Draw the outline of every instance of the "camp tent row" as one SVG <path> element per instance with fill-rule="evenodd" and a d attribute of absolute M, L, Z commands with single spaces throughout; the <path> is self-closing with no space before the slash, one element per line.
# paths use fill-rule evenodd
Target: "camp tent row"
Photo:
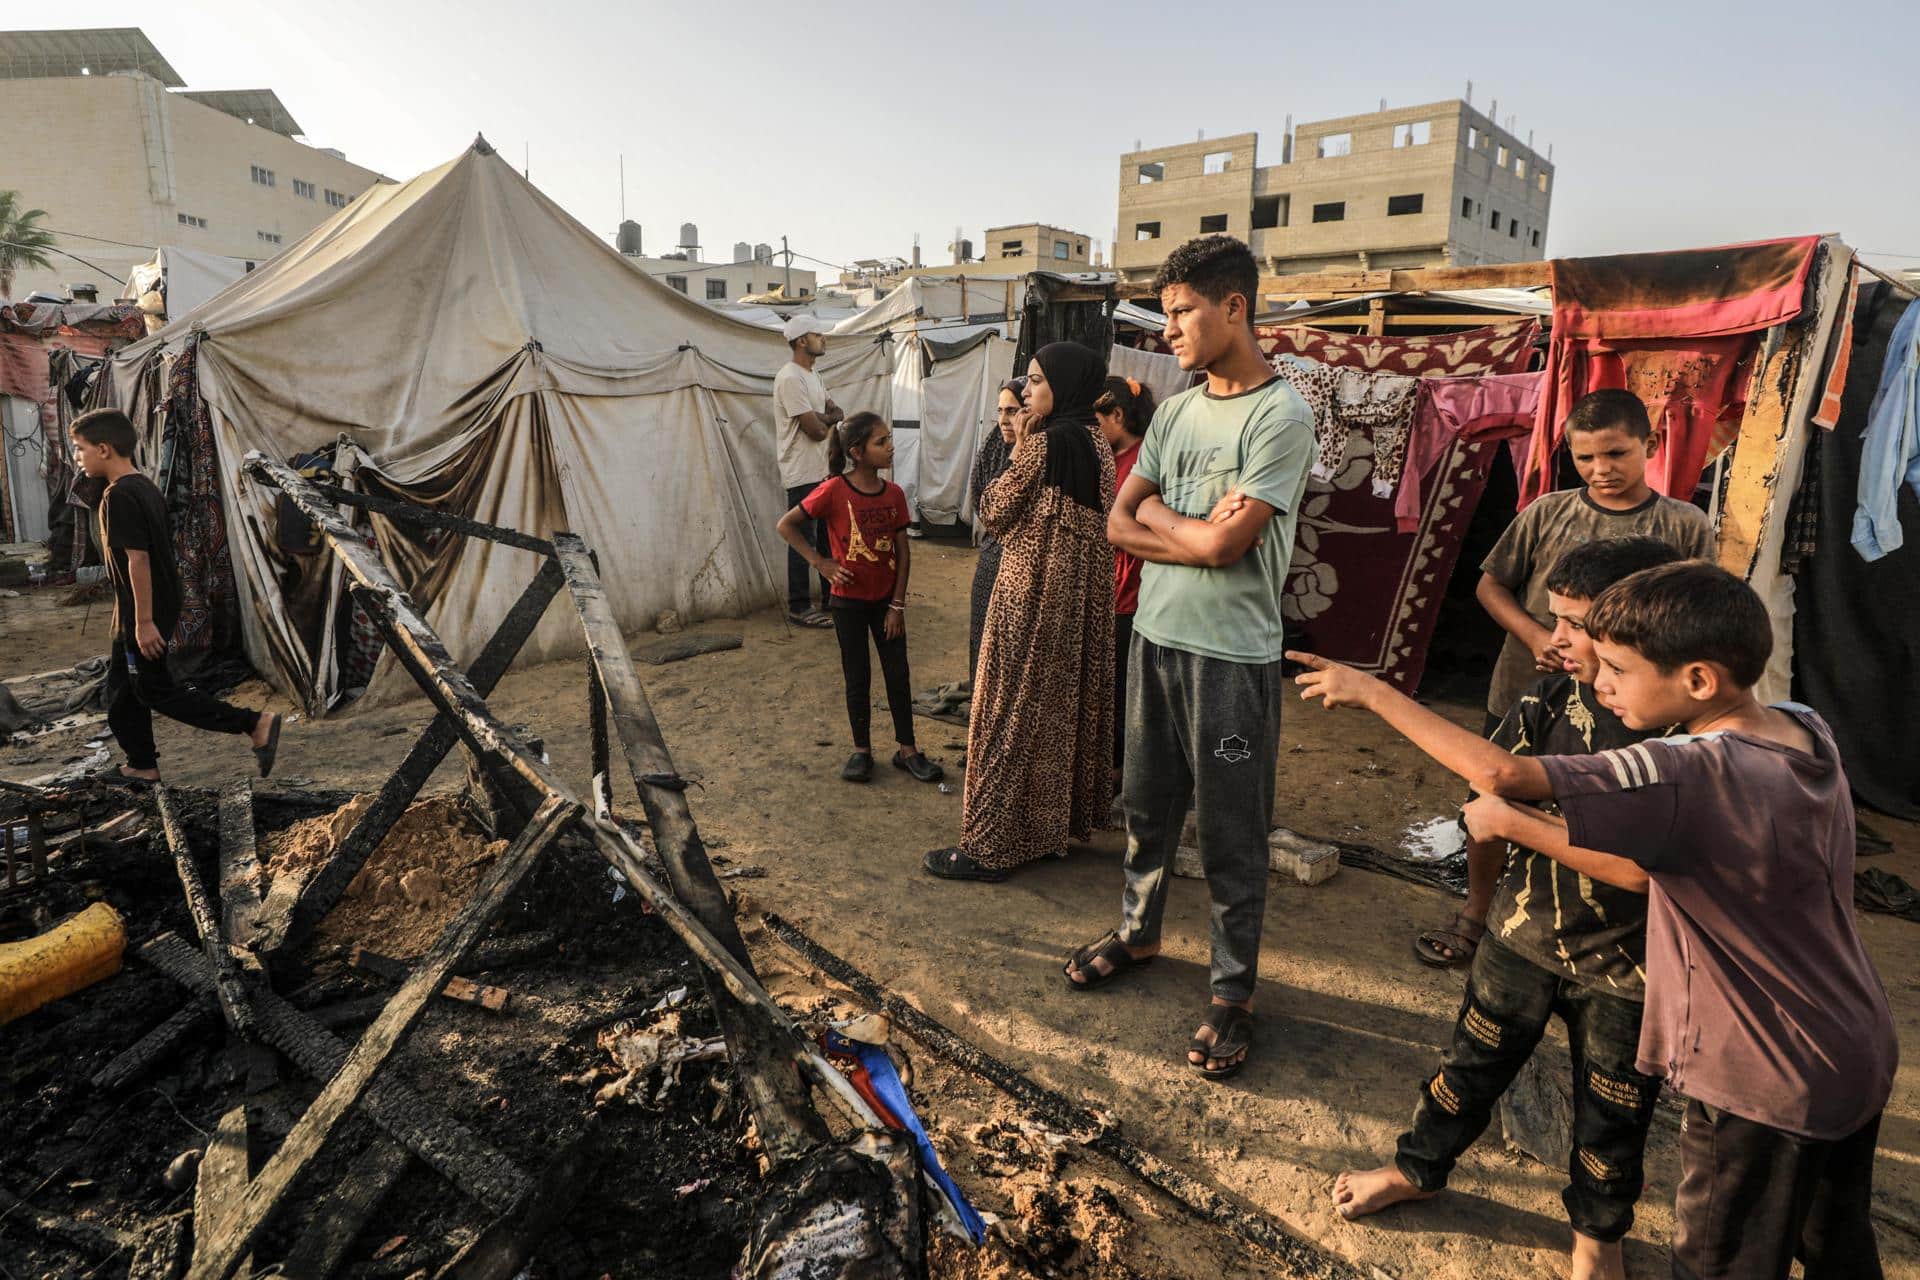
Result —
<path fill-rule="evenodd" d="M 200 513 L 210 559 L 224 533 L 247 659 L 272 682 L 319 710 L 342 700 L 341 581 L 304 582 L 306 612 L 287 599 L 287 564 L 270 499 L 240 474 L 249 450 L 286 460 L 340 442 L 334 472 L 360 486 L 542 536 L 571 530 L 597 550 L 619 624 L 629 631 L 650 627 L 664 609 L 692 618 L 745 612 L 775 603 L 784 585 L 783 547 L 773 530 L 783 502 L 772 428 L 772 378 L 789 353 L 777 333 L 721 315 L 638 272 L 479 141 L 452 161 L 402 184 L 377 185 L 279 256 L 112 360 L 107 395 L 140 423 L 149 459 L 187 449 L 196 489 L 223 519 Z M 376 517 L 375 536 L 457 658 L 471 660 L 537 567 L 533 554 L 473 538 L 420 543 Z M 882 340 L 838 342 L 818 368 L 832 395 L 846 411 L 890 412 L 891 360 Z M 578 629 L 552 613 L 527 646 L 532 661 L 578 652 Z M 407 685 L 382 664 L 368 692 Z"/>

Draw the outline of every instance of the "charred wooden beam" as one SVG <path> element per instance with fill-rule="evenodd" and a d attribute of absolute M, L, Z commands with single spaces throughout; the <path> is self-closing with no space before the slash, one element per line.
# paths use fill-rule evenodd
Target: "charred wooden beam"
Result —
<path fill-rule="evenodd" d="M 193 1215 L 194 1229 L 193 1262 L 199 1262 L 207 1243 L 224 1232 L 251 1177 L 251 1159 L 246 1108 L 238 1105 L 228 1111 L 219 1122 L 201 1160 L 195 1186 Z"/>
<path fill-rule="evenodd" d="M 155 785 L 153 791 L 161 822 L 197 933 L 213 972 L 214 993 L 227 1023 L 236 1033 L 251 1037 L 254 1033 L 254 1018 L 248 992 L 195 865 L 189 843 L 170 792 L 165 785 Z"/>
<path fill-rule="evenodd" d="M 507 1157 L 467 1127 L 445 1116 L 437 1106 L 395 1077 L 376 1081 L 360 1099 L 360 1109 L 376 1124 L 468 1196 L 497 1213 L 505 1210 L 529 1185 L 527 1176 Z M 314 1080 L 327 1080 L 337 1075 L 349 1057 L 349 1045 L 278 996 L 263 989 L 256 1003 L 262 1037 Z M 143 945 L 137 953 L 142 960 L 190 990 L 211 993 L 212 971 L 204 958 L 174 934 L 165 933 Z"/>
<path fill-rule="evenodd" d="M 435 1280 L 510 1280 L 521 1274 L 536 1249 L 577 1201 L 581 1187 L 599 1160 L 597 1116 L 590 1116 L 583 1131 L 558 1154 L 539 1176 L 535 1184 L 507 1213 L 488 1226 L 436 1273 Z"/>
<path fill-rule="evenodd" d="M 597 679 L 594 714 L 599 715 L 600 693 L 610 706 L 611 720 L 674 895 L 747 974 L 753 974 L 752 962 L 724 892 L 713 872 L 687 800 L 685 786 L 666 746 L 588 548 L 577 535 L 561 534 L 555 538 L 555 552 L 585 634 L 590 666 Z M 794 1156 L 824 1139 L 827 1133 L 788 1054 L 781 1053 L 762 1018 L 735 1002 L 722 983 L 703 976 L 764 1142 L 779 1159 Z M 605 769 L 596 743 L 596 771 Z"/>
<path fill-rule="evenodd" d="M 382 515 L 396 523 L 420 527 L 438 528 L 551 556 L 552 547 L 548 541 L 520 531 L 429 508 L 403 500 L 348 490 L 336 485 L 314 481 L 313 488 L 330 502 Z"/>
<path fill-rule="evenodd" d="M 506 1011 L 512 994 L 504 988 L 487 984 L 476 983 L 464 977 L 454 976 L 448 979 L 445 987 L 440 994 L 444 997 L 483 1007 L 493 1012 Z M 353 968 L 391 981 L 404 982 L 410 975 L 414 967 L 405 962 L 373 952 L 363 946 L 355 945 L 348 960 Z"/>
<path fill-rule="evenodd" d="M 249 1184 L 235 1217 L 190 1270 L 191 1280 L 223 1280 L 234 1271 L 287 1193 L 410 1031 L 458 963 L 557 836 L 580 814 L 579 804 L 561 795 L 545 801 L 521 836 L 497 860 L 472 895 L 393 997 L 384 1013 L 361 1035 L 346 1062 L 300 1119 L 258 1177 Z"/>
<path fill-rule="evenodd" d="M 261 871 L 257 851 L 250 783 L 237 780 L 221 790 L 218 803 L 218 820 L 220 840 L 220 899 L 226 935 L 230 942 L 251 955 L 260 937 Z"/>
<path fill-rule="evenodd" d="M 272 939 L 268 949 L 279 952 L 298 945 L 337 903 L 365 863 L 459 739 L 452 717 L 439 712 L 326 863 L 297 890 L 297 897 L 277 913 L 269 911 Z M 533 578 L 466 673 L 478 696 L 489 695 L 509 668 L 565 580 L 558 566 L 548 559 Z"/>
<path fill-rule="evenodd" d="M 406 1172 L 412 1159 L 404 1147 L 377 1133 L 370 1144 L 358 1155 L 339 1182 L 325 1195 L 279 1270 L 282 1275 L 310 1280 L 326 1280 L 338 1270 L 350 1247 L 378 1206 Z"/>
<path fill-rule="evenodd" d="M 40 1209 L 0 1188 L 0 1216 L 98 1257 L 106 1257 L 136 1246 L 138 1235 L 108 1225 L 85 1222 L 68 1216 Z"/>
<path fill-rule="evenodd" d="M 220 1016 L 218 1005 L 215 1000 L 195 998 L 109 1062 L 90 1079 L 95 1089 L 115 1090 L 134 1080 L 183 1043 L 204 1025 Z"/>

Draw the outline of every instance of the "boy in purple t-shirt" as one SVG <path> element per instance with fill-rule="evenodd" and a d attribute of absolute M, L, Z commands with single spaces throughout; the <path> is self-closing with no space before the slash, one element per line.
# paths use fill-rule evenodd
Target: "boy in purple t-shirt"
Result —
<path fill-rule="evenodd" d="M 1870 1217 L 1872 1166 L 1880 1117 L 1890 1091 L 1898 1053 L 1886 994 L 1856 929 L 1852 905 L 1854 818 L 1848 786 L 1830 731 L 1817 713 L 1793 704 L 1764 707 L 1753 693 L 1771 652 L 1771 626 L 1763 603 L 1740 579 L 1701 561 L 1636 573 L 1600 596 L 1585 622 L 1602 661 L 1597 694 L 1632 729 L 1680 723 L 1687 733 L 1588 756 L 1512 757 L 1363 676 L 1311 655 L 1291 655 L 1315 669 L 1299 677 L 1304 696 L 1373 710 L 1482 793 L 1467 811 L 1475 838 L 1513 840 L 1603 883 L 1649 885 L 1647 996 L 1637 1067 L 1687 1097 L 1672 1269 L 1683 1280 L 1785 1277 L 1797 1256 L 1808 1280 L 1874 1280 L 1882 1274 Z M 1560 820 L 1518 802 L 1552 799 L 1562 808 Z"/>

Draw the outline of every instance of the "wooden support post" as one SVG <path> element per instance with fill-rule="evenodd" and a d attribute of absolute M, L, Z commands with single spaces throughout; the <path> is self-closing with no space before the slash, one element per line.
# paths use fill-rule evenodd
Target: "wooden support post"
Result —
<path fill-rule="evenodd" d="M 169 789 L 164 785 L 156 785 L 153 790 L 164 832 L 172 853 L 191 916 L 214 974 L 214 990 L 224 1018 L 235 1032 L 250 1037 L 254 1032 L 254 1020 L 249 998 L 234 957 L 227 944 L 192 857 L 192 852 Z"/>
<path fill-rule="evenodd" d="M 250 1184 L 232 1222 L 189 1271 L 190 1280 L 222 1280 L 231 1275 L 307 1164 L 320 1154 L 332 1132 L 371 1083 L 375 1074 L 404 1040 L 460 960 L 560 832 L 581 814 L 577 802 L 555 795 L 543 803 L 528 826 L 500 858 L 389 1003 L 385 1012 L 362 1034 L 345 1063 L 298 1122 L 261 1173 Z"/>
<path fill-rule="evenodd" d="M 439 713 L 328 861 L 302 886 L 287 878 L 277 881 L 266 912 L 271 938 L 268 950 L 282 952 L 302 942 L 314 925 L 336 905 L 350 883 L 459 738 L 450 716 Z M 565 581 L 557 565 L 550 559 L 545 561 L 466 674 L 479 696 L 491 694 Z M 286 883 L 294 897 L 289 901 L 279 893 L 279 884 Z"/>
<path fill-rule="evenodd" d="M 669 754 L 587 547 L 576 535 L 561 534 L 555 538 L 556 553 L 585 633 L 590 663 L 610 704 L 612 722 L 674 895 L 749 976 L 754 971 L 723 888 L 716 879 L 690 810 L 682 781 Z M 790 1059 L 776 1049 L 764 1020 L 739 1006 L 723 985 L 708 977 L 705 982 L 765 1145 L 776 1160 L 795 1156 L 828 1136 Z"/>
<path fill-rule="evenodd" d="M 218 803 L 220 846 L 220 899 L 226 936 L 232 945 L 242 948 L 250 960 L 260 935 L 261 869 L 258 861 L 252 804 L 251 783 L 239 780 L 222 789 Z"/>
<path fill-rule="evenodd" d="M 510 1001 L 510 991 L 496 986 L 478 983 L 461 976 L 449 977 L 441 996 L 485 1008 L 492 1012 L 504 1012 Z M 348 962 L 356 969 L 396 982 L 404 981 L 411 974 L 411 966 L 405 962 L 372 952 L 362 946 L 355 945 Z"/>
<path fill-rule="evenodd" d="M 1386 334 L 1387 322 L 1387 298 L 1377 297 L 1370 300 L 1368 306 L 1367 329 L 1368 334 L 1377 336 Z"/>
<path fill-rule="evenodd" d="M 377 1133 L 321 1202 L 281 1267 L 280 1275 L 316 1280 L 328 1280 L 339 1268 L 353 1242 L 375 1210 L 407 1170 L 411 1159 L 407 1149 Z"/>
<path fill-rule="evenodd" d="M 511 1160 L 396 1077 L 376 1081 L 360 1099 L 361 1112 L 465 1194 L 496 1213 L 504 1211 L 529 1185 L 528 1178 Z M 262 990 L 255 999 L 262 1037 L 312 1078 L 324 1081 L 336 1076 L 349 1057 L 349 1045 L 326 1031 L 316 1019 L 298 1010 L 270 991 Z M 166 932 L 140 947 L 138 957 L 173 980 L 196 992 L 212 992 L 212 972 L 205 959 L 178 937 Z"/>
<path fill-rule="evenodd" d="M 193 1262 L 198 1265 L 209 1242 L 224 1233 L 251 1177 L 251 1162 L 246 1107 L 233 1107 L 222 1117 L 202 1157 L 195 1186 L 194 1203 L 194 1239 Z"/>
<path fill-rule="evenodd" d="M 596 817 L 604 820 L 612 817 L 610 738 L 607 703 L 603 682 L 597 664 L 588 662 L 588 688 L 592 761 L 592 807 Z"/>

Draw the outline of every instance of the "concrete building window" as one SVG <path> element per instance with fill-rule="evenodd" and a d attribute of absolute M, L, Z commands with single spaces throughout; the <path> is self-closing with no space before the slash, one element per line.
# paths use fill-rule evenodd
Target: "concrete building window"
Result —
<path fill-rule="evenodd" d="M 1228 215 L 1224 213 L 1205 215 L 1200 219 L 1199 230 L 1201 234 L 1210 234 L 1225 233 L 1228 229 Z"/>
<path fill-rule="evenodd" d="M 1537 229 L 1533 229 L 1530 234 L 1530 246 L 1538 249 L 1541 245 L 1541 232 Z"/>
<path fill-rule="evenodd" d="M 1087 252 L 1085 242 L 1075 244 L 1074 252 L 1077 257 L 1084 258 Z"/>
<path fill-rule="evenodd" d="M 1160 238 L 1161 232 L 1161 224 L 1157 221 L 1136 224 L 1135 233 L 1136 241 L 1147 241 Z"/>
<path fill-rule="evenodd" d="M 1344 201 L 1315 204 L 1312 211 L 1312 221 L 1316 223 L 1344 221 L 1345 205 Z"/>
<path fill-rule="evenodd" d="M 1430 142 L 1431 132 L 1431 121 L 1419 121 L 1395 126 L 1393 144 L 1395 148 L 1424 145 Z"/>
<path fill-rule="evenodd" d="M 1352 133 L 1341 133 L 1322 136 L 1317 140 L 1317 158 L 1331 158 L 1347 156 L 1352 153 Z"/>
<path fill-rule="evenodd" d="M 1516 157 L 1515 162 L 1515 172 L 1517 176 L 1524 180 L 1527 175 L 1527 166 L 1524 157 Z"/>
<path fill-rule="evenodd" d="M 316 199 L 317 191 L 314 184 L 295 178 L 292 182 L 294 194 L 299 197 L 311 200 Z"/>
<path fill-rule="evenodd" d="M 329 189 L 325 193 L 325 201 L 330 208 L 344 208 L 350 201 L 350 197 L 342 193 Z"/>
<path fill-rule="evenodd" d="M 1504 145 L 1500 145 L 1495 148 L 1495 162 L 1497 167 L 1506 168 L 1509 162 L 1509 149 Z"/>
<path fill-rule="evenodd" d="M 1501 227 L 1501 216 L 1498 210 L 1496 209 L 1491 212 L 1489 225 L 1491 229 L 1498 231 Z"/>
<path fill-rule="evenodd" d="M 1463 197 L 1461 205 L 1461 216 L 1464 218 L 1470 218 L 1473 214 L 1473 202 L 1471 197 Z"/>
<path fill-rule="evenodd" d="M 1469 126 L 1466 132 L 1466 145 L 1469 150 L 1478 150 L 1481 142 L 1481 136 L 1477 127 Z"/>
<path fill-rule="evenodd" d="M 179 224 L 198 229 L 207 229 L 207 218 L 180 213 L 176 215 Z"/>
<path fill-rule="evenodd" d="M 282 235 L 275 233 L 270 233 L 263 231 L 257 231 L 257 238 L 262 242 L 275 245 L 282 244 Z"/>
<path fill-rule="evenodd" d="M 1509 234 L 1510 238 L 1518 238 L 1520 229 L 1520 225 L 1517 218 L 1509 221 Z"/>
<path fill-rule="evenodd" d="M 1060 261 L 1067 261 L 1070 257 L 1070 244 L 1066 241 L 1055 241 L 1053 245 L 1053 258 Z"/>
<path fill-rule="evenodd" d="M 1420 214 L 1424 209 L 1424 193 L 1409 194 L 1390 196 L 1387 203 L 1387 212 L 1389 216 L 1398 216 Z"/>
<path fill-rule="evenodd" d="M 1233 154 L 1229 151 L 1207 153 L 1203 158 L 1203 174 L 1209 175 L 1223 173 L 1230 168 Z"/>
<path fill-rule="evenodd" d="M 800 296 L 803 297 L 810 296 L 812 291 L 809 287 L 801 286 L 798 291 Z"/>
<path fill-rule="evenodd" d="M 273 188 L 276 184 L 274 171 L 254 165 L 250 166 L 251 174 L 251 180 L 256 184 Z"/>
<path fill-rule="evenodd" d="M 1163 163 L 1143 163 L 1138 166 L 1137 173 L 1138 184 L 1145 185 L 1162 181 L 1165 177 L 1165 167 Z"/>
<path fill-rule="evenodd" d="M 688 292 L 688 286 L 686 276 L 669 275 L 665 277 L 667 285 L 672 288 L 684 294 Z"/>
<path fill-rule="evenodd" d="M 1537 173 L 1537 187 L 1540 192 L 1545 193 L 1548 191 L 1549 183 L 1549 178 L 1547 172 L 1543 170 Z"/>
<path fill-rule="evenodd" d="M 1024 242 L 1020 240 L 1005 241 L 1000 245 L 1002 257 L 1018 257 L 1022 255 Z"/>
<path fill-rule="evenodd" d="M 1254 230 L 1278 228 L 1285 225 L 1285 196 L 1255 196 L 1252 208 L 1251 225 Z"/>
<path fill-rule="evenodd" d="M 709 279 L 705 282 L 706 298 L 710 300 L 723 301 L 727 299 L 728 291 L 727 282 L 723 279 Z"/>

